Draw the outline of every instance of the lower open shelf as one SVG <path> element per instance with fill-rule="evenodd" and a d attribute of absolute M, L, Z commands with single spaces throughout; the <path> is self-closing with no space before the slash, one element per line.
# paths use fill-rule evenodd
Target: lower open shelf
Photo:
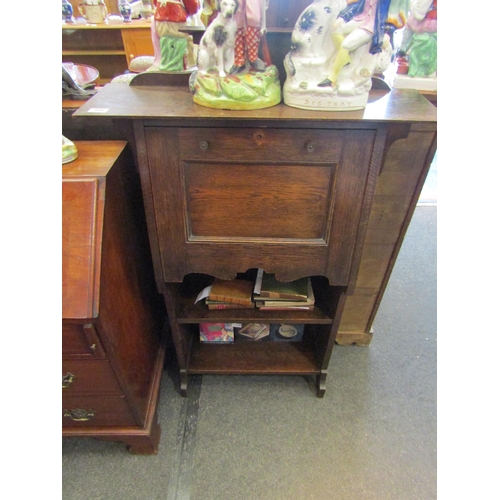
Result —
<path fill-rule="evenodd" d="M 315 298 L 314 308 L 309 310 L 261 310 L 257 308 L 241 309 L 209 310 L 204 302 L 195 303 L 197 296 L 204 287 L 213 282 L 212 276 L 192 274 L 185 277 L 182 283 L 165 283 L 163 291 L 170 320 L 170 324 L 179 364 L 181 380 L 181 394 L 186 396 L 189 375 L 231 375 L 286 375 L 315 376 L 319 398 L 324 396 L 328 364 L 345 299 L 345 287 L 329 285 L 326 278 L 319 276 L 310 276 Z M 234 328 L 234 341 L 228 341 L 223 330 L 229 330 L 219 326 L 222 337 L 212 336 L 214 342 L 202 341 L 200 337 L 200 323 L 232 324 Z M 241 337 L 240 328 L 245 328 L 250 324 L 269 325 L 269 339 L 254 340 Z M 276 334 L 284 324 L 296 328 L 300 335 L 293 338 Z M 203 333 L 203 339 L 207 338 L 206 328 Z M 251 269 L 244 275 L 251 276 Z"/>
<path fill-rule="evenodd" d="M 202 344 L 199 340 L 193 337 L 188 367 L 188 373 L 193 374 L 276 374 L 305 375 L 318 374 L 320 370 L 314 343 L 311 337 L 306 336 L 302 342 L 275 342 L 267 341 L 259 342 L 243 341 L 225 345 Z"/>

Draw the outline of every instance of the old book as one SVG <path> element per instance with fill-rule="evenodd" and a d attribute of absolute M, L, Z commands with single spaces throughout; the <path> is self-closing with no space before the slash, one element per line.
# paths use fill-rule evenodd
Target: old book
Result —
<path fill-rule="evenodd" d="M 234 328 L 232 324 L 220 323 L 200 323 L 199 327 L 200 329 L 200 341 L 204 343 L 234 343 Z"/>
<path fill-rule="evenodd" d="M 313 305 L 300 307 L 301 306 L 287 306 L 283 305 L 279 306 L 263 306 L 257 306 L 258 310 L 278 311 L 302 310 L 313 310 L 314 306 Z"/>
<path fill-rule="evenodd" d="M 258 273 L 256 283 L 254 287 L 254 297 L 256 300 L 265 298 L 274 299 L 281 299 L 301 301 L 307 301 L 308 295 L 308 283 L 310 282 L 310 278 L 306 277 L 290 282 L 281 282 L 276 279 L 274 274 L 264 273 Z M 256 291 L 260 289 L 260 293 Z"/>
<path fill-rule="evenodd" d="M 208 298 L 210 301 L 234 303 L 250 306 L 252 305 L 252 300 L 253 282 L 245 280 L 221 280 L 216 278 L 212 284 Z"/>
<path fill-rule="evenodd" d="M 272 324 L 270 331 L 270 340 L 273 341 L 299 342 L 302 341 L 304 332 L 304 324 Z"/>
<path fill-rule="evenodd" d="M 233 303 L 228 302 L 212 301 L 206 299 L 206 304 L 209 310 L 242 309 L 246 309 L 255 308 L 255 304 L 252 302 L 250 305 Z"/>
<path fill-rule="evenodd" d="M 257 308 L 267 308 L 271 307 L 276 308 L 290 308 L 297 307 L 305 309 L 313 309 L 315 302 L 315 298 L 310 278 L 307 282 L 307 289 L 308 291 L 306 300 L 275 299 L 271 299 L 263 298 L 261 299 L 255 298 Z"/>
<path fill-rule="evenodd" d="M 235 330 L 235 335 L 237 339 L 249 341 L 258 341 L 269 340 L 270 330 L 270 324 L 263 324 L 249 323 L 242 326 L 242 327 Z"/>

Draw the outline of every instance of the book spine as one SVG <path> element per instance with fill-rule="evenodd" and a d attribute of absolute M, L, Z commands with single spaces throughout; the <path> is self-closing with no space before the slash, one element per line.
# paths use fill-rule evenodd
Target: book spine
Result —
<path fill-rule="evenodd" d="M 229 297 L 222 295 L 215 294 L 215 295 L 211 294 L 208 299 L 215 302 L 225 302 L 230 303 L 239 304 L 247 306 L 251 306 L 252 305 L 252 301 L 251 300 L 241 299 L 233 297 Z"/>
<path fill-rule="evenodd" d="M 306 301 L 307 297 L 294 294 L 279 293 L 269 292 L 264 292 L 262 290 L 259 298 L 274 299 L 292 300 L 297 301 Z"/>
<path fill-rule="evenodd" d="M 297 301 L 275 300 L 265 300 L 261 301 L 256 301 L 256 306 L 286 307 L 310 307 L 314 306 L 315 302 L 301 301 Z"/>
<path fill-rule="evenodd" d="M 314 308 L 314 306 L 306 306 L 302 307 L 296 306 L 289 307 L 281 306 L 261 306 L 258 308 L 262 311 L 312 311 Z"/>
<path fill-rule="evenodd" d="M 246 305 L 234 303 L 230 304 L 229 303 L 227 304 L 207 304 L 209 310 L 215 310 L 236 309 L 249 309 L 254 308 L 253 305 Z"/>

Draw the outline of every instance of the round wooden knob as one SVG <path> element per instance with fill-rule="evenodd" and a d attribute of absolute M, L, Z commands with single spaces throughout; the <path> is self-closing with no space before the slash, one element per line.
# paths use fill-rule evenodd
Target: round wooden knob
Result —
<path fill-rule="evenodd" d="M 308 143 L 307 143 L 306 147 L 307 151 L 311 153 L 312 152 L 313 152 L 315 148 L 314 143 L 310 142 Z"/>
<path fill-rule="evenodd" d="M 208 149 L 208 142 L 206 141 L 200 141 L 199 146 L 201 150 L 205 150 L 204 151 Z"/>

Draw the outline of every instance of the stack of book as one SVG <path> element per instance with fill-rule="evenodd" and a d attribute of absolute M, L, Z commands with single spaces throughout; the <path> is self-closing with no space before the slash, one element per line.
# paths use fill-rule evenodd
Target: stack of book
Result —
<path fill-rule="evenodd" d="M 253 293 L 253 297 L 256 307 L 262 310 L 312 310 L 314 307 L 315 299 L 310 277 L 306 277 L 290 282 L 281 282 L 277 280 L 273 274 L 268 274 L 259 269 L 255 283 Z"/>
<path fill-rule="evenodd" d="M 242 309 L 255 308 L 255 304 L 252 300 L 252 295 L 254 284 L 252 281 L 238 279 L 230 280 L 221 280 L 216 278 L 210 287 L 203 290 L 197 297 L 196 302 L 203 299 L 210 310 L 231 309 Z"/>

